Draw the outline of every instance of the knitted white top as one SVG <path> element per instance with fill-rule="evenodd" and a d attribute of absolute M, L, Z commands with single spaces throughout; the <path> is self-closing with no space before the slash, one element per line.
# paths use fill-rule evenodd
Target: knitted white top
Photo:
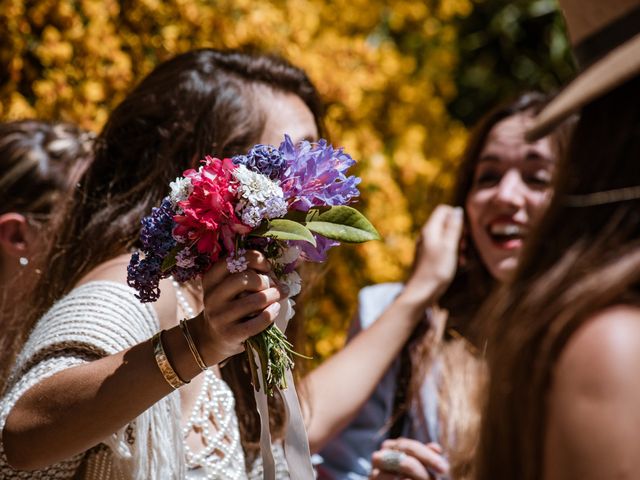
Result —
<path fill-rule="evenodd" d="M 133 290 L 123 284 L 106 281 L 95 281 L 78 287 L 54 305 L 37 323 L 12 369 L 7 393 L 0 403 L 0 431 L 4 426 L 7 416 L 17 401 L 29 388 L 60 371 L 104 356 L 114 354 L 148 339 L 160 329 L 154 308 L 149 304 L 142 304 L 135 298 Z M 191 418 L 198 420 L 197 413 L 205 417 L 223 430 L 216 433 L 217 444 L 205 452 L 185 452 L 184 438 L 188 432 L 182 432 L 180 425 L 181 414 L 179 392 L 174 392 L 156 403 L 127 426 L 103 441 L 101 451 L 108 451 L 111 473 L 105 478 L 146 479 L 159 480 L 187 478 L 187 469 L 193 469 L 198 477 L 221 479 L 246 479 L 246 470 L 239 435 L 232 393 L 226 383 L 208 372 L 201 396 L 207 400 L 198 412 L 192 412 Z M 37 472 L 19 472 L 8 466 L 0 439 L 0 479 L 73 479 L 91 453 L 85 452 Z"/>

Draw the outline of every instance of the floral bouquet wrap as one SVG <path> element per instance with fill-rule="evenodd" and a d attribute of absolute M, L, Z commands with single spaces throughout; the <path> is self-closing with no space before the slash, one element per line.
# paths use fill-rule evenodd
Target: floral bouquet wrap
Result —
<path fill-rule="evenodd" d="M 345 173 L 356 162 L 341 149 L 335 149 L 324 140 L 314 143 L 303 141 L 296 145 L 286 136 L 279 148 L 269 145 L 256 145 L 246 154 L 223 160 L 206 156 L 198 170 L 190 169 L 170 184 L 170 195 L 142 221 L 141 240 L 142 252 L 133 253 L 128 270 L 128 281 L 143 302 L 153 302 L 160 296 L 159 280 L 171 276 L 179 282 L 185 282 L 207 271 L 214 262 L 225 258 L 229 272 L 240 272 L 248 267 L 244 254 L 249 248 L 260 251 L 272 262 L 274 276 L 289 287 L 289 297 L 300 293 L 300 277 L 294 269 L 303 261 L 324 262 L 328 249 L 342 242 L 359 243 L 380 238 L 375 229 L 363 215 L 348 205 L 358 197 L 359 178 Z M 272 458 L 265 448 L 270 444 L 266 396 L 281 391 L 289 416 L 288 436 L 298 439 L 284 443 L 292 478 L 304 478 L 309 475 L 310 464 L 301 470 L 292 465 L 288 450 L 297 450 L 301 456 L 308 455 L 308 446 L 298 403 L 291 375 L 294 350 L 284 334 L 287 322 L 293 315 L 293 301 L 288 299 L 275 324 L 245 342 L 262 426 L 261 442 L 266 478 L 271 477 Z"/>

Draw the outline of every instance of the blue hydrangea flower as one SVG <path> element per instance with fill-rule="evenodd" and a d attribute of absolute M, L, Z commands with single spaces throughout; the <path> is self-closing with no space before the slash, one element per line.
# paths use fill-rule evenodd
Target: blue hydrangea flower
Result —
<path fill-rule="evenodd" d="M 273 180 L 279 179 L 286 168 L 286 163 L 280 152 L 275 146 L 259 144 L 253 147 L 247 155 L 243 155 L 237 156 L 232 159 L 235 164 L 242 164 L 252 171 L 260 173 L 268 177 Z"/>
<path fill-rule="evenodd" d="M 355 176 L 347 176 L 346 171 L 356 163 L 342 148 L 336 150 L 323 139 L 314 144 L 304 141 L 295 146 L 289 136 L 285 134 L 285 141 L 280 145 L 279 149 L 287 164 L 281 184 L 282 189 L 291 209 L 307 211 L 314 206 L 329 206 L 346 205 L 359 195 L 358 185 L 362 179 Z"/>

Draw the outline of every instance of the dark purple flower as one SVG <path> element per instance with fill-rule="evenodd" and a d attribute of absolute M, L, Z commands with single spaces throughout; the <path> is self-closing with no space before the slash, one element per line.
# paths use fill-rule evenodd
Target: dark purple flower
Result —
<path fill-rule="evenodd" d="M 175 225 L 173 218 L 174 212 L 167 196 L 158 208 L 152 208 L 152 213 L 141 221 L 142 225 L 140 237 L 144 256 L 141 260 L 139 252 L 133 254 L 127 269 L 128 275 L 127 281 L 130 286 L 137 290 L 137 297 L 143 302 L 152 302 L 158 299 L 160 292 L 158 285 L 161 279 L 169 276 L 169 272 L 163 272 L 161 267 L 165 257 L 175 246 L 177 242 L 172 235 L 172 231 Z"/>
<path fill-rule="evenodd" d="M 136 295 L 143 303 L 156 301 L 160 296 L 159 282 L 162 277 L 161 264 L 162 266 L 162 257 L 153 255 L 147 256 L 141 259 L 139 252 L 133 253 L 127 269 L 128 274 L 127 283 L 138 292 Z"/>
<path fill-rule="evenodd" d="M 314 144 L 304 141 L 295 146 L 289 136 L 285 134 L 285 141 L 280 145 L 279 149 L 287 163 L 287 167 L 283 174 L 281 185 L 285 198 L 289 203 L 291 209 L 307 211 L 314 206 L 330 206 L 345 205 L 360 194 L 357 185 L 361 182 L 359 177 L 346 175 L 346 171 L 355 164 L 354 160 L 341 149 L 335 149 L 323 139 Z"/>
<path fill-rule="evenodd" d="M 234 164 L 242 164 L 252 171 L 260 173 L 268 177 L 273 180 L 280 178 L 286 167 L 286 163 L 280 152 L 275 146 L 258 144 L 253 147 L 247 155 L 243 155 L 237 156 L 232 159 Z"/>

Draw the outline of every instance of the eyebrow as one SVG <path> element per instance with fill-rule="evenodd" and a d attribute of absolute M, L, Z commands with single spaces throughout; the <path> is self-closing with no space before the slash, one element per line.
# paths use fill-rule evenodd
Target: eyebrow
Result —
<path fill-rule="evenodd" d="M 555 163 L 553 159 L 547 156 L 542 154 L 536 150 L 528 150 L 525 156 L 525 161 L 542 161 L 548 163 Z M 485 155 L 481 155 L 478 160 L 478 163 L 489 162 L 495 163 L 500 162 L 500 156 L 493 154 L 487 154 Z"/>

